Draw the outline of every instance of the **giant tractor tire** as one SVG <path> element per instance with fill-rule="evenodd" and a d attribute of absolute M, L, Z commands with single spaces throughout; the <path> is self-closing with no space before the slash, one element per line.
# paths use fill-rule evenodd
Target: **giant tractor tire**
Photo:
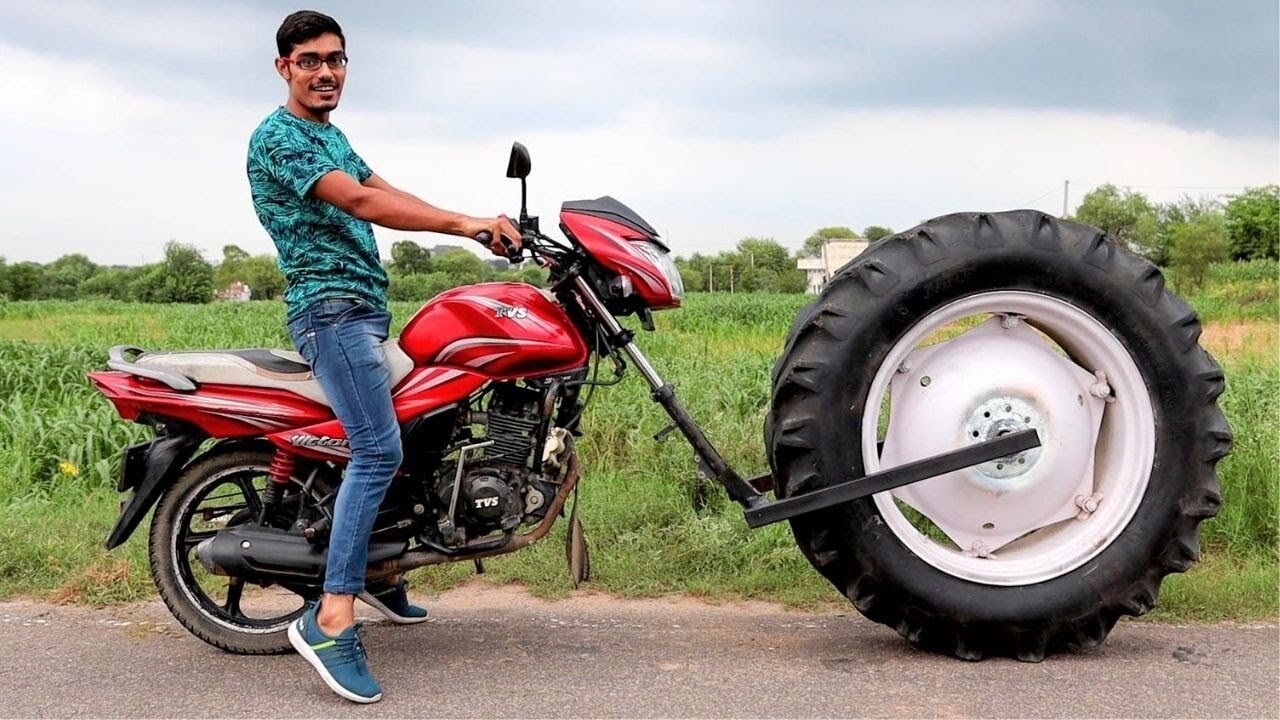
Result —
<path fill-rule="evenodd" d="M 773 402 L 764 428 L 778 496 L 786 498 L 1015 431 L 1036 428 L 1042 447 L 792 519 L 795 540 L 811 563 L 865 615 L 922 647 L 972 660 L 996 654 L 1037 662 L 1048 652 L 1099 645 L 1122 615 L 1142 615 L 1155 606 L 1163 576 L 1187 570 L 1199 557 L 1198 525 L 1218 512 L 1221 498 L 1215 466 L 1231 449 L 1231 431 L 1216 402 L 1226 383 L 1219 365 L 1198 344 L 1201 326 L 1191 308 L 1167 290 L 1158 268 L 1127 253 L 1096 228 L 1026 211 L 951 214 L 880 240 L 836 274 L 815 302 L 798 316 L 773 375 Z"/>

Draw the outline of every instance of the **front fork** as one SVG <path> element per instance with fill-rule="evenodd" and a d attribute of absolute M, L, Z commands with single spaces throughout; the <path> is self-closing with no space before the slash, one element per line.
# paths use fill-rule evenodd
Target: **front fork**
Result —
<path fill-rule="evenodd" d="M 673 387 L 664 381 L 618 321 L 608 310 L 588 282 L 579 274 L 573 280 L 579 296 L 588 310 L 607 330 L 609 343 L 628 355 L 651 388 L 651 398 L 662 406 L 688 441 L 711 476 L 724 486 L 729 496 L 743 507 L 748 527 L 756 528 L 940 475 L 1028 450 L 1040 446 L 1039 434 L 1030 429 L 970 445 L 964 448 L 864 476 L 850 476 L 838 483 L 813 492 L 770 502 L 752 484 L 772 487 L 772 477 L 766 476 L 747 482 L 730 467 L 676 397 Z"/>
<path fill-rule="evenodd" d="M 731 498 L 749 510 L 762 505 L 768 501 L 730 467 L 676 397 L 673 387 L 664 381 L 636 344 L 631 340 L 630 335 L 607 309 L 588 282 L 580 275 L 573 278 L 576 288 L 587 309 L 607 330 L 609 342 L 626 353 L 651 388 L 651 398 L 662 406 L 671 418 L 676 428 L 680 430 L 714 478 L 723 485 Z"/>

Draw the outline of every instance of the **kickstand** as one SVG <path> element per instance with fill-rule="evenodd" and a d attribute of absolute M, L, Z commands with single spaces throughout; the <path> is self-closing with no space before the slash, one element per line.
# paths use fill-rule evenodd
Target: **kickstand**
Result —
<path fill-rule="evenodd" d="M 569 518 L 569 528 L 566 538 L 566 557 L 569 567 L 573 587 L 576 588 L 590 578 L 590 561 L 586 538 L 577 513 L 579 501 L 578 492 L 579 486 L 575 486 L 574 491 L 573 505 Z"/>

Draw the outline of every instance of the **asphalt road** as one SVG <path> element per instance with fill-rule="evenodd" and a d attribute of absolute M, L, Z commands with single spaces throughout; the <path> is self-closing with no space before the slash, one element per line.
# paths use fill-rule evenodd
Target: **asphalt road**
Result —
<path fill-rule="evenodd" d="M 1123 622 L 1101 649 L 1030 664 L 1000 659 L 970 663 L 916 651 L 891 632 L 850 613 L 792 613 L 767 604 L 711 606 L 690 600 L 626 601 L 590 595 L 559 602 L 536 601 L 520 591 L 471 586 L 428 599 L 436 619 L 414 627 L 372 623 L 365 634 L 373 669 L 385 689 L 382 703 L 356 707 L 332 694 L 296 655 L 250 658 L 224 654 L 186 633 L 158 602 L 97 610 L 17 602 L 0 603 L 0 717 L 1049 717 L 1280 717 L 1280 630 L 1275 626 L 1176 626 Z"/>

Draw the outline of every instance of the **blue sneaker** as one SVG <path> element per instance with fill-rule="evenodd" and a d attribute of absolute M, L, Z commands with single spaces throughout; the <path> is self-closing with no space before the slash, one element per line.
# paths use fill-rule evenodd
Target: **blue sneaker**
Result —
<path fill-rule="evenodd" d="M 359 635 L 360 624 L 356 624 L 334 637 L 327 636 L 319 627 L 316 616 L 319 606 L 318 602 L 310 605 L 305 613 L 288 627 L 288 637 L 295 650 L 313 666 L 330 689 L 343 698 L 358 703 L 371 703 L 379 701 L 382 696 L 381 688 L 370 672 L 367 665 L 367 655 Z"/>
<path fill-rule="evenodd" d="M 366 587 L 366 591 L 358 595 L 359 599 L 376 609 L 394 623 L 403 625 L 420 623 L 429 619 L 429 611 L 425 608 L 412 604 L 407 598 L 407 583 L 402 577 L 397 584 L 391 584 L 384 581 L 369 583 Z"/>

